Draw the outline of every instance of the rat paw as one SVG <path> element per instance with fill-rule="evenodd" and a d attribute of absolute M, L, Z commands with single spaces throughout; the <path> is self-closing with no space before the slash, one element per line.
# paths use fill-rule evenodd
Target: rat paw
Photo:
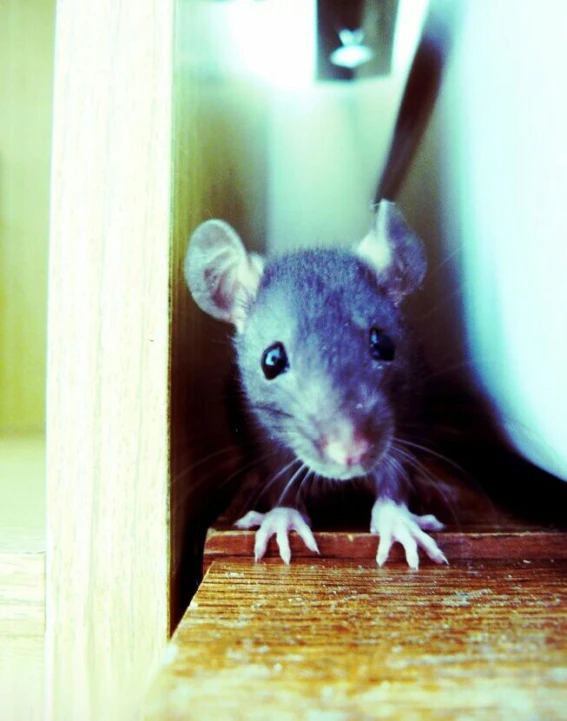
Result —
<path fill-rule="evenodd" d="M 291 553 L 288 535 L 290 531 L 295 530 L 302 539 L 309 550 L 319 554 L 318 547 L 312 532 L 306 520 L 298 510 L 287 507 L 277 507 L 264 514 L 252 510 L 234 524 L 237 528 L 247 529 L 258 527 L 255 538 L 255 546 L 254 550 L 255 560 L 259 561 L 265 554 L 270 538 L 275 535 L 282 560 L 289 565 L 291 558 Z"/>
<path fill-rule="evenodd" d="M 447 559 L 438 546 L 434 539 L 427 535 L 423 530 L 442 530 L 443 526 L 433 515 L 418 516 L 410 512 L 404 504 L 398 504 L 390 500 L 377 500 L 372 509 L 370 531 L 380 536 L 376 560 L 379 566 L 383 565 L 387 559 L 390 549 L 394 542 L 400 542 L 404 548 L 407 562 L 410 567 L 415 570 L 419 567 L 418 546 L 424 550 L 431 560 L 437 563 L 448 563 Z"/>

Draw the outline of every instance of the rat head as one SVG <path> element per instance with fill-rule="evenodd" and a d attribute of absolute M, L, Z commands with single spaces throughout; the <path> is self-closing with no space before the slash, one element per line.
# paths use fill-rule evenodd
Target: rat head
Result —
<path fill-rule="evenodd" d="M 400 308 L 402 298 L 421 284 L 426 266 L 423 248 L 393 203 L 381 202 L 371 232 L 351 250 L 309 250 L 292 253 L 265 263 L 260 256 L 247 253 L 235 231 L 222 221 L 212 220 L 200 225 L 191 238 L 185 265 L 186 278 L 196 303 L 214 317 L 231 322 L 236 327 L 235 344 L 242 383 L 250 408 L 269 437 L 292 453 L 319 475 L 341 481 L 373 472 L 387 451 L 412 395 L 412 351 Z"/>

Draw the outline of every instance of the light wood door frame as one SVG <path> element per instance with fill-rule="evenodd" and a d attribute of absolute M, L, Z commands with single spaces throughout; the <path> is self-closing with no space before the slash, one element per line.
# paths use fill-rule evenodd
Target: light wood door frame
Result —
<path fill-rule="evenodd" d="M 57 7 L 51 202 L 48 328 L 47 452 L 48 525 L 46 591 L 47 614 L 46 659 L 47 717 L 59 721 L 128 718 L 167 640 L 169 593 L 168 381 L 170 336 L 169 298 L 171 202 L 172 79 L 174 0 L 114 0 L 110 1 L 60 0 Z"/>

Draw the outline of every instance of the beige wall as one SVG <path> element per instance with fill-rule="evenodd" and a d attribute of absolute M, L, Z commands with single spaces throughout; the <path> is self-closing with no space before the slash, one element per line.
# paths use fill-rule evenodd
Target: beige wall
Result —
<path fill-rule="evenodd" d="M 47 253 L 53 43 L 55 0 L 4 0 L 0 5 L 0 432 L 7 430 L 27 431 L 43 427 L 45 416 L 44 406 L 45 384 Z"/>

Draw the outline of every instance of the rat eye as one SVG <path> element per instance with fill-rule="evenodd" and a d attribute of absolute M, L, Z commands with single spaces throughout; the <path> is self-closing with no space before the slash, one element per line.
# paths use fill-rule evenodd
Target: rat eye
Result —
<path fill-rule="evenodd" d="M 289 369 L 289 361 L 283 344 L 278 341 L 267 348 L 262 355 L 261 364 L 264 375 L 268 380 L 272 380 Z"/>
<path fill-rule="evenodd" d="M 385 332 L 373 326 L 370 330 L 369 338 L 370 352 L 373 359 L 383 361 L 392 361 L 395 354 L 395 346 L 391 338 Z"/>

